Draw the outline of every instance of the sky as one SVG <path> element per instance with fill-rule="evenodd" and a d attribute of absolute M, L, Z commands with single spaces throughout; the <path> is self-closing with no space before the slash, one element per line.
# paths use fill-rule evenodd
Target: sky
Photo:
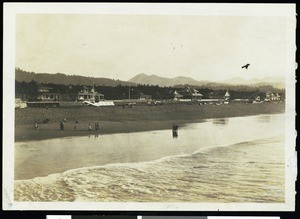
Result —
<path fill-rule="evenodd" d="M 272 77 L 285 77 L 286 45 L 286 21 L 284 17 L 242 16 L 202 16 L 180 15 L 129 15 L 53 14 L 17 14 L 16 19 L 16 67 L 38 73 L 64 73 L 70 75 L 78 75 L 118 79 L 126 81 L 140 73 L 170 78 L 178 76 L 192 77 L 196 80 L 220 81 L 238 77 L 246 79 Z M 247 70 L 240 67 L 248 63 L 251 64 Z"/>

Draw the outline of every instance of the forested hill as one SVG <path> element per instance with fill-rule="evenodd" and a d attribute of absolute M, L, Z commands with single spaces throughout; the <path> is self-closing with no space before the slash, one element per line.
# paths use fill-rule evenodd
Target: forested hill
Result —
<path fill-rule="evenodd" d="M 60 73 L 53 74 L 45 73 L 39 73 L 37 74 L 33 72 L 30 72 L 24 71 L 16 67 L 15 72 L 15 80 L 19 82 L 26 82 L 35 81 L 39 83 L 47 84 L 52 83 L 52 84 L 71 85 L 93 85 L 93 84 L 97 86 L 110 86 L 114 87 L 118 85 L 135 85 L 135 83 L 118 80 L 111 79 L 107 78 L 101 78 L 89 77 L 74 75 L 68 75 Z"/>
<path fill-rule="evenodd" d="M 83 85 L 92 86 L 93 84 L 96 86 L 106 87 L 129 86 L 137 87 L 140 85 L 146 85 L 156 87 L 159 85 L 153 85 L 147 81 L 143 83 L 140 82 L 138 83 L 132 81 L 130 82 L 105 78 L 99 78 L 82 76 L 74 75 L 67 75 L 60 73 L 55 74 L 27 72 L 17 68 L 15 71 L 15 78 L 16 82 L 25 82 L 27 83 L 33 81 L 42 84 L 70 85 Z M 177 88 L 182 88 L 189 87 L 197 89 L 224 90 L 238 91 L 253 92 L 263 92 L 270 91 L 276 93 L 280 93 L 284 92 L 284 88 L 277 88 L 271 85 L 266 84 L 244 85 L 235 85 L 224 83 L 216 83 L 205 81 L 207 82 L 197 85 L 193 85 L 193 83 L 187 84 L 188 82 L 184 81 L 179 83 L 178 85 L 173 85 L 172 87 Z M 171 87 L 164 85 L 163 87 Z"/>

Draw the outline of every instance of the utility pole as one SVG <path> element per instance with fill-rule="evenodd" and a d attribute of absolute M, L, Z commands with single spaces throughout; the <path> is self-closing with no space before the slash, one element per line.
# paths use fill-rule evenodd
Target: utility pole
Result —
<path fill-rule="evenodd" d="M 129 101 L 130 99 L 130 83 L 129 85 Z"/>

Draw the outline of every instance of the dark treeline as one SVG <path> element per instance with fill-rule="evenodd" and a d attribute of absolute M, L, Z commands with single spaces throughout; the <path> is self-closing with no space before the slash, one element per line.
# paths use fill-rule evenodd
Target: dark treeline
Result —
<path fill-rule="evenodd" d="M 211 88 L 204 86 L 191 86 L 185 85 L 173 87 L 162 87 L 151 85 L 140 85 L 134 86 L 122 85 L 120 84 L 116 86 L 96 86 L 94 87 L 97 92 L 104 94 L 105 99 L 109 100 L 128 99 L 129 97 L 129 89 L 130 91 L 131 100 L 142 93 L 147 95 L 151 95 L 153 99 L 160 100 L 169 99 L 171 95 L 175 90 L 179 93 L 184 92 L 189 88 L 193 88 L 203 95 L 203 98 L 223 98 L 226 91 L 230 91 L 231 99 L 253 99 L 259 96 L 264 99 L 267 90 L 273 93 L 278 93 L 282 97 L 284 97 L 285 90 L 281 89 L 274 88 L 271 86 L 250 87 L 246 86 L 223 86 Z M 51 88 L 51 92 L 64 93 L 76 93 L 82 90 L 84 86 L 79 84 L 75 85 L 69 85 L 49 83 L 43 83 L 43 85 Z M 42 84 L 35 81 L 23 82 L 15 81 L 15 93 L 17 98 L 20 94 L 29 93 L 33 93 L 37 92 L 38 85 Z M 90 88 L 93 87 L 89 85 Z"/>
<path fill-rule="evenodd" d="M 68 75 L 61 73 L 52 74 L 46 73 L 42 73 L 28 72 L 23 70 L 19 68 L 15 68 L 15 79 L 20 82 L 25 81 L 23 82 L 28 82 L 35 81 L 39 83 L 49 83 L 67 85 L 77 85 L 78 83 L 82 84 L 91 85 L 91 84 L 107 86 L 116 86 L 120 84 L 123 85 L 134 84 L 134 83 L 118 80 L 107 78 L 99 78 L 83 76 L 75 75 Z"/>

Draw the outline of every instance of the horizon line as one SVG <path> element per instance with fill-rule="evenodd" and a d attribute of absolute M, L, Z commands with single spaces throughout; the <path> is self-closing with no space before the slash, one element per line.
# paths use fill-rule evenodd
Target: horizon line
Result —
<path fill-rule="evenodd" d="M 19 69 L 20 70 L 28 73 L 41 74 L 62 74 L 68 76 L 78 76 L 92 78 L 98 79 L 102 78 L 114 80 L 117 80 L 125 82 L 130 82 L 131 79 L 137 76 L 142 74 L 150 77 L 153 76 L 155 76 L 168 79 L 174 79 L 179 77 L 183 77 L 192 79 L 198 82 L 201 82 L 205 81 L 215 83 L 223 83 L 223 81 L 226 81 L 231 80 L 235 78 L 239 78 L 245 80 L 245 82 L 248 82 L 252 80 L 261 80 L 269 78 L 284 79 L 285 79 L 285 77 L 271 76 L 267 76 L 259 78 L 252 78 L 248 79 L 241 76 L 236 76 L 229 78 L 225 79 L 215 80 L 203 79 L 199 80 L 192 77 L 180 75 L 181 76 L 176 76 L 169 78 L 171 77 L 166 77 L 155 74 L 138 73 L 134 76 L 127 80 L 123 80 L 118 78 L 102 77 L 101 76 L 99 77 L 92 76 L 79 74 L 74 74 L 62 72 L 37 72 L 26 70 L 23 69 L 19 67 L 15 67 L 15 71 Z"/>

